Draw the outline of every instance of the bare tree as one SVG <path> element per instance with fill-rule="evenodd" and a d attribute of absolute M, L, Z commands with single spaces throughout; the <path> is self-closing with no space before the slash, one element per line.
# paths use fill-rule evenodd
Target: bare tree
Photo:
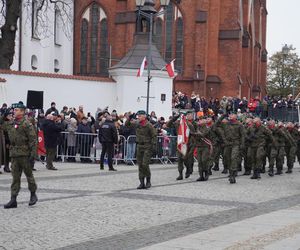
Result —
<path fill-rule="evenodd" d="M 15 43 L 18 26 L 18 21 L 20 17 L 22 8 L 25 15 L 26 24 L 37 24 L 33 28 L 33 33 L 41 39 L 48 37 L 54 34 L 54 31 L 50 29 L 50 23 L 51 16 L 53 17 L 56 11 L 58 11 L 62 29 L 66 36 L 70 36 L 72 32 L 72 0 L 0 0 L 0 24 L 3 23 L 0 35 L 0 69 L 9 69 L 13 62 L 15 51 Z"/>

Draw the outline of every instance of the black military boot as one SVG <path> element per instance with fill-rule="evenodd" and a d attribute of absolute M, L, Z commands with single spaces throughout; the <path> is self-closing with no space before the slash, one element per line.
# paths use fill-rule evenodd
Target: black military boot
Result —
<path fill-rule="evenodd" d="M 282 175 L 283 173 L 281 168 L 277 168 L 277 170 L 275 174 L 276 175 Z"/>
<path fill-rule="evenodd" d="M 100 165 L 100 170 L 104 170 L 104 164 L 102 162 Z"/>
<path fill-rule="evenodd" d="M 5 166 L 4 168 L 4 172 L 9 173 L 12 171 L 10 169 L 9 166 Z"/>
<path fill-rule="evenodd" d="M 139 189 L 145 189 L 145 187 L 144 178 L 140 178 L 140 185 L 136 188 Z"/>
<path fill-rule="evenodd" d="M 190 170 L 188 168 L 186 169 L 185 178 L 189 178 L 190 176 Z"/>
<path fill-rule="evenodd" d="M 292 172 L 292 167 L 288 166 L 288 170 L 284 173 L 291 174 Z"/>
<path fill-rule="evenodd" d="M 146 179 L 146 183 L 145 188 L 147 189 L 151 187 L 151 177 L 147 177 Z"/>
<path fill-rule="evenodd" d="M 209 175 L 212 175 L 212 167 L 213 166 L 209 167 L 208 172 Z"/>
<path fill-rule="evenodd" d="M 203 173 L 204 175 L 203 171 L 200 171 L 199 173 L 200 177 L 195 181 L 204 181 L 204 178 Z"/>
<path fill-rule="evenodd" d="M 270 168 L 268 172 L 268 174 L 271 178 L 272 177 L 274 176 L 274 172 L 273 168 Z"/>
<path fill-rule="evenodd" d="M 257 173 L 257 169 L 256 168 L 253 172 L 253 175 L 249 178 L 254 179 L 258 179 Z"/>
<path fill-rule="evenodd" d="M 215 163 L 214 168 L 213 166 L 212 170 L 217 171 L 219 171 L 219 163 Z"/>
<path fill-rule="evenodd" d="M 203 181 L 207 181 L 209 178 L 209 174 L 210 176 L 209 171 L 204 171 L 203 174 Z"/>
<path fill-rule="evenodd" d="M 38 200 L 38 199 L 35 192 L 31 192 L 30 201 L 29 202 L 29 206 L 31 206 L 35 205 Z"/>
<path fill-rule="evenodd" d="M 179 173 L 179 176 L 175 179 L 178 180 L 183 180 L 183 174 L 181 170 Z"/>
<path fill-rule="evenodd" d="M 4 205 L 4 209 L 17 208 L 17 203 L 16 196 L 11 196 L 11 200 L 6 204 Z"/>
<path fill-rule="evenodd" d="M 236 182 L 235 176 L 236 177 L 237 176 L 237 172 L 235 171 L 231 171 L 229 178 L 230 185 L 231 184 L 235 184 Z"/>
<path fill-rule="evenodd" d="M 260 173 L 265 173 L 266 171 L 265 167 L 264 165 L 260 171 Z"/>
<path fill-rule="evenodd" d="M 257 170 L 257 179 L 261 179 L 260 172 L 262 170 L 258 169 Z"/>
<path fill-rule="evenodd" d="M 116 169 L 111 166 L 110 168 L 109 166 L 109 171 L 117 171 L 117 169 Z"/>
<path fill-rule="evenodd" d="M 224 168 L 224 170 L 220 173 L 224 174 L 228 174 L 228 169 Z"/>

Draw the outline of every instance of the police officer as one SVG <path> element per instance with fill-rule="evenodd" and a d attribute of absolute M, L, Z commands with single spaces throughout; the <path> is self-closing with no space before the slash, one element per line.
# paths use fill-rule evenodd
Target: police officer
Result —
<path fill-rule="evenodd" d="M 4 207 L 5 209 L 16 208 L 17 206 L 17 196 L 20 189 L 21 177 L 23 170 L 27 179 L 29 189 L 31 193 L 29 204 L 30 207 L 35 204 L 38 200 L 36 193 L 37 188 L 30 163 L 31 160 L 37 158 L 37 139 L 35 130 L 33 126 L 24 116 L 26 108 L 22 102 L 18 102 L 20 103 L 14 105 L 14 119 L 5 123 L 3 127 L 7 131 L 10 142 L 10 146 L 11 168 L 13 179 L 11 186 L 11 199 Z"/>
<path fill-rule="evenodd" d="M 114 144 L 118 144 L 118 135 L 117 130 L 112 119 L 112 117 L 107 111 L 106 113 L 106 118 L 103 124 L 100 126 L 98 135 L 100 143 L 102 144 L 102 150 L 100 160 L 100 169 L 103 170 L 104 168 L 104 158 L 106 153 L 107 153 L 108 161 L 109 171 L 117 171 L 117 170 L 113 168 L 113 160 L 112 160 L 114 152 Z"/>
<path fill-rule="evenodd" d="M 137 160 L 139 171 L 139 175 L 140 185 L 136 189 L 146 189 L 151 187 L 151 174 L 149 165 L 150 163 L 151 157 L 153 153 L 156 149 L 157 137 L 156 131 L 152 125 L 148 121 L 146 112 L 141 110 L 137 112 L 138 123 L 136 125 L 136 132 L 137 154 Z M 146 186 L 145 183 L 145 177 L 146 179 Z"/>

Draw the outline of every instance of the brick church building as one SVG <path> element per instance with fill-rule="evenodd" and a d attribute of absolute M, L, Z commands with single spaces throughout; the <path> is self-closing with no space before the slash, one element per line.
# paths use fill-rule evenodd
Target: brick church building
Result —
<path fill-rule="evenodd" d="M 263 96 L 265 93 L 267 61 L 266 38 L 266 23 L 267 19 L 266 0 L 171 0 L 165 14 L 156 18 L 154 24 L 154 37 L 153 41 L 160 52 L 163 59 L 168 62 L 175 58 L 175 68 L 178 74 L 173 83 L 173 90 L 189 94 L 193 91 L 201 96 L 212 97 L 233 96 L 248 97 Z M 108 77 L 108 69 L 119 63 L 133 46 L 137 20 L 135 0 L 75 0 L 74 5 L 75 10 L 74 39 L 74 74 L 79 75 Z M 161 8 L 159 1 L 147 0 L 148 4 L 153 6 L 158 12 Z"/>

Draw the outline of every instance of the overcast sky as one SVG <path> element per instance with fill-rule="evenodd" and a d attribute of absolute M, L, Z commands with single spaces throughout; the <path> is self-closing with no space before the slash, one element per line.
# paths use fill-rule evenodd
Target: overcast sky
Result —
<path fill-rule="evenodd" d="M 300 56 L 300 0 L 267 0 L 268 17 L 267 38 L 267 49 L 270 56 L 281 49 L 285 44 L 292 44 L 297 50 L 298 55 Z"/>

